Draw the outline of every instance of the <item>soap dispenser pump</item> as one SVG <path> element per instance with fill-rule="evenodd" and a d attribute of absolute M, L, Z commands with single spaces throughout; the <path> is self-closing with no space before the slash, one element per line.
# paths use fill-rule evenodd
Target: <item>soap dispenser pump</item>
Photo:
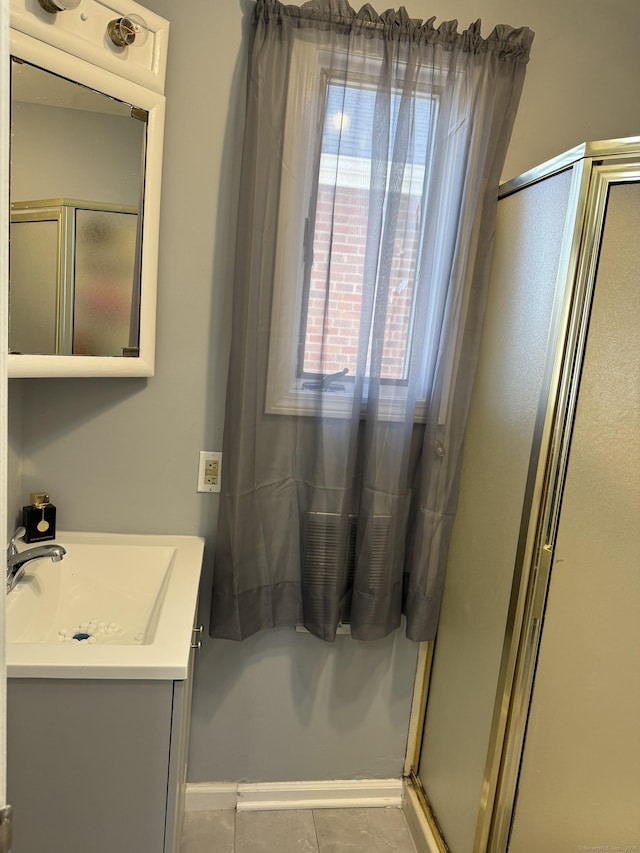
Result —
<path fill-rule="evenodd" d="M 23 525 L 25 529 L 24 542 L 29 543 L 34 543 L 53 540 L 56 534 L 56 507 L 50 503 L 48 493 L 30 493 L 30 505 L 23 507 Z"/>

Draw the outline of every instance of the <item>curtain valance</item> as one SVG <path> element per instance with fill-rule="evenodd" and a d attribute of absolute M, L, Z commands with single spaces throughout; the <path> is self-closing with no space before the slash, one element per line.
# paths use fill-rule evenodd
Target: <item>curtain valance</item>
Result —
<path fill-rule="evenodd" d="M 313 0 L 300 6 L 282 3 L 277 0 L 258 0 L 255 11 L 256 20 L 285 23 L 289 26 L 333 29 L 337 32 L 344 32 L 346 28 L 370 38 L 376 37 L 392 40 L 410 40 L 420 44 L 438 44 L 449 50 L 456 49 L 471 53 L 486 52 L 494 54 L 502 60 L 525 63 L 529 61 L 530 48 L 535 34 L 528 27 L 516 28 L 505 25 L 497 25 L 486 39 L 481 34 L 481 19 L 471 23 L 467 29 L 459 33 L 457 20 L 446 21 L 435 27 L 436 16 L 425 21 L 409 17 L 405 7 L 387 10 L 379 14 L 369 3 L 365 4 L 356 12 L 346 0 L 332 0 L 328 3 L 323 0 Z"/>

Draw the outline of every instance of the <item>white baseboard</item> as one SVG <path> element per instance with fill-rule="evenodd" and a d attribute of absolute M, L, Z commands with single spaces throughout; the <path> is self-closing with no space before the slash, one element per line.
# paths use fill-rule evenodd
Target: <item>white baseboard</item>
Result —
<path fill-rule="evenodd" d="M 185 811 L 203 811 L 232 810 L 236 808 L 238 783 L 187 783 L 185 795 Z"/>
<path fill-rule="evenodd" d="M 188 783 L 186 787 L 185 807 L 186 811 L 229 809 L 237 808 L 237 811 L 296 809 L 343 808 L 402 807 L 403 795 L 403 784 L 401 779 L 385 779 L 381 780 L 350 780 L 228 784 L 222 783 Z"/>
<path fill-rule="evenodd" d="M 239 811 L 254 810 L 340 808 L 371 807 L 402 807 L 402 779 L 388 779 L 386 780 L 345 780 L 306 782 L 238 784 L 238 803 L 237 807 Z"/>

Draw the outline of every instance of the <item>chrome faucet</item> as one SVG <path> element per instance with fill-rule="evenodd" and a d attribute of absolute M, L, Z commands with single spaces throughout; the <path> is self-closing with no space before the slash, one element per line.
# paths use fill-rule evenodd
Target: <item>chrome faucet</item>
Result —
<path fill-rule="evenodd" d="M 12 590 L 24 574 L 25 565 L 33 560 L 44 558 L 50 558 L 54 563 L 62 560 L 66 552 L 64 547 L 53 543 L 35 547 L 22 551 L 18 551 L 16 541 L 24 537 L 26 531 L 24 527 L 19 527 L 14 533 L 10 541 L 7 551 L 7 568 L 6 575 L 7 593 Z"/>

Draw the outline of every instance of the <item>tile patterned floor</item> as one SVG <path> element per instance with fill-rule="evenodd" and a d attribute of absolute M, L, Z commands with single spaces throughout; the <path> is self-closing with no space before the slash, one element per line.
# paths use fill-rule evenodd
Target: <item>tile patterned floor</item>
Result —
<path fill-rule="evenodd" d="M 371 809 L 335 809 L 233 812 L 235 811 L 186 812 L 180 853 L 416 853 L 402 811 L 398 809 L 375 808 Z"/>

